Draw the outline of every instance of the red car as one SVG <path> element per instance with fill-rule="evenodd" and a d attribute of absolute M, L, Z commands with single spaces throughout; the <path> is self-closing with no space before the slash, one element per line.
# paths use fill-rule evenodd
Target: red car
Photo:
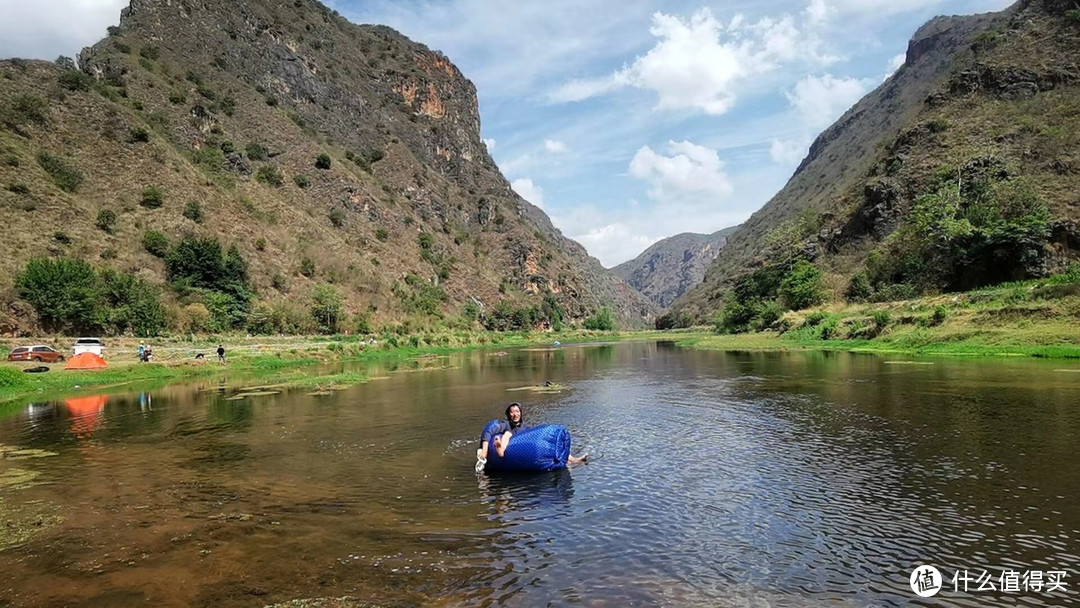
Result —
<path fill-rule="evenodd" d="M 46 345 L 35 345 L 31 346 L 18 347 L 12 350 L 8 357 L 8 361 L 28 361 L 52 363 L 61 362 L 65 360 L 64 354 Z"/>

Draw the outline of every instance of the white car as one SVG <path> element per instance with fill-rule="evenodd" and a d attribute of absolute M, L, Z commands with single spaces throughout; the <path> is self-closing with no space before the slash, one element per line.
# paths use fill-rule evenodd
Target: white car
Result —
<path fill-rule="evenodd" d="M 95 354 L 103 358 L 105 346 L 104 342 L 98 338 L 80 338 L 75 342 L 74 349 L 74 355 L 78 355 L 87 352 Z"/>

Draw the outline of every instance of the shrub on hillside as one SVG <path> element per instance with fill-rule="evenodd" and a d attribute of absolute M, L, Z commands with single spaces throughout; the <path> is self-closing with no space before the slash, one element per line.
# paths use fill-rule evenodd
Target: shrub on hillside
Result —
<path fill-rule="evenodd" d="M 252 142 L 246 145 L 245 151 L 246 155 L 250 160 L 257 161 L 264 160 L 267 158 L 268 154 L 267 150 L 260 143 Z"/>
<path fill-rule="evenodd" d="M 130 129 L 128 140 L 131 143 L 149 142 L 149 133 L 147 129 L 143 127 L 137 127 Z"/>
<path fill-rule="evenodd" d="M 30 94 L 22 94 L 15 97 L 10 104 L 5 122 L 9 124 L 19 124 L 30 123 L 40 126 L 48 125 L 49 115 L 49 104 L 45 99 L 39 96 Z"/>
<path fill-rule="evenodd" d="M 1008 281 L 1024 279 L 1039 273 L 1046 258 L 1051 226 L 1051 216 L 1044 202 L 1030 186 L 1019 180 L 1000 180 L 991 163 L 976 163 L 972 160 L 959 171 L 963 179 L 957 180 L 954 172 L 945 172 L 949 179 L 933 193 L 920 197 L 903 226 L 892 234 L 867 260 L 867 274 L 877 293 L 874 299 L 894 298 L 895 294 L 884 293 L 900 285 L 907 286 L 912 295 L 940 290 L 952 291 L 967 290 Z"/>
<path fill-rule="evenodd" d="M 389 236 L 389 232 L 384 228 L 377 228 L 375 232 L 375 236 L 378 241 L 383 242 L 387 241 Z"/>
<path fill-rule="evenodd" d="M 279 169 L 271 165 L 261 165 L 256 173 L 256 180 L 268 186 L 277 188 L 284 185 L 284 176 Z"/>
<path fill-rule="evenodd" d="M 163 205 L 165 196 L 164 192 L 161 189 L 151 186 L 143 189 L 139 204 L 148 209 L 155 209 L 159 208 Z"/>
<path fill-rule="evenodd" d="M 35 308 L 43 330 L 70 333 L 86 333 L 103 331 L 116 334 L 130 332 L 145 336 L 158 334 L 165 328 L 165 317 L 157 289 L 130 273 L 122 273 L 109 269 L 96 272 L 87 262 L 70 259 L 37 259 L 30 260 L 23 272 L 16 277 L 16 288 L 19 296 Z"/>
<path fill-rule="evenodd" d="M 339 228 L 343 226 L 345 222 L 346 216 L 344 210 L 338 207 L 336 207 L 329 212 L 329 218 L 333 226 Z"/>
<path fill-rule="evenodd" d="M 100 301 L 98 309 L 98 324 L 108 332 L 115 334 L 132 333 L 141 337 L 157 336 L 166 329 L 167 322 L 164 308 L 161 303 L 159 291 L 156 287 L 130 273 L 123 273 L 110 269 L 105 269 L 99 274 L 100 288 Z"/>
<path fill-rule="evenodd" d="M 144 249 L 156 257 L 163 258 L 168 254 L 169 248 L 169 241 L 166 235 L 159 231 L 150 229 L 146 231 L 143 236 L 142 243 Z"/>
<path fill-rule="evenodd" d="M 69 161 L 57 156 L 54 156 L 46 152 L 42 152 L 37 157 L 38 163 L 49 176 L 57 187 L 66 192 L 72 193 L 76 192 L 83 179 L 82 173 Z"/>
<path fill-rule="evenodd" d="M 617 329 L 616 321 L 612 312 L 609 308 L 603 307 L 594 315 L 586 319 L 584 323 L 585 329 L 611 331 Z"/>
<path fill-rule="evenodd" d="M 316 168 L 323 170 L 327 170 L 331 168 L 332 164 L 332 160 L 330 156 L 325 153 L 321 153 L 316 159 L 315 164 Z"/>
<path fill-rule="evenodd" d="M 320 333 L 327 334 L 337 333 L 343 310 L 343 298 L 335 287 L 323 284 L 315 287 L 312 296 L 312 305 L 310 311 L 313 319 L 317 325 Z"/>
<path fill-rule="evenodd" d="M 72 91 L 89 91 L 93 82 L 93 78 L 87 74 L 77 69 L 72 68 L 64 71 L 58 78 L 58 83 L 67 90 Z"/>
<path fill-rule="evenodd" d="M 821 271 L 811 263 L 805 260 L 799 260 L 789 272 L 783 277 L 778 290 L 778 295 L 786 308 L 792 310 L 799 310 L 820 304 L 825 300 L 824 284 Z"/>
<path fill-rule="evenodd" d="M 857 272 L 850 280 L 847 288 L 845 294 L 846 299 L 851 302 L 860 302 L 869 299 L 873 294 L 873 290 L 866 272 Z"/>
<path fill-rule="evenodd" d="M 294 182 L 298 187 L 302 189 L 306 189 L 310 187 L 311 183 L 310 179 L 307 175 L 302 174 L 294 176 Z"/>
<path fill-rule="evenodd" d="M 300 264 L 300 274 L 306 277 L 310 278 L 314 276 L 316 272 L 316 267 L 314 261 L 307 257 L 303 257 Z"/>
<path fill-rule="evenodd" d="M 42 327 L 48 331 L 60 331 L 66 329 L 79 330 L 89 328 L 93 325 L 95 286 L 95 275 L 92 267 L 84 261 L 64 258 L 54 259 L 35 258 L 29 261 L 24 271 L 16 277 L 15 284 L 19 297 L 30 303 L 37 312 Z"/>
<path fill-rule="evenodd" d="M 226 165 L 226 159 L 225 152 L 217 147 L 205 146 L 193 152 L 193 159 L 195 163 L 208 169 L 213 172 L 222 171 Z"/>
<path fill-rule="evenodd" d="M 97 215 L 95 222 L 96 227 L 109 234 L 113 234 L 117 220 L 117 215 L 114 211 L 107 209 L 101 209 Z"/>
<path fill-rule="evenodd" d="M 393 293 L 401 300 L 403 309 L 407 312 L 412 313 L 439 316 L 441 305 L 449 299 L 444 290 L 440 287 L 414 274 L 408 274 L 405 278 L 404 285 L 400 283 L 395 283 L 392 288 Z"/>
<path fill-rule="evenodd" d="M 204 216 L 201 206 L 197 201 L 189 201 L 186 205 L 183 214 L 184 217 L 196 223 L 202 223 Z"/>

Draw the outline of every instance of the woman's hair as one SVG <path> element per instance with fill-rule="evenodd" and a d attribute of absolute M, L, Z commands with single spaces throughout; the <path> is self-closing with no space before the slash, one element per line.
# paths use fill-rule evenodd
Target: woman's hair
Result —
<path fill-rule="evenodd" d="M 506 407 L 505 413 L 507 420 L 511 423 L 511 427 L 515 428 L 520 425 L 523 420 L 523 414 L 520 421 L 515 425 L 510 418 L 510 412 L 512 408 L 516 406 L 521 410 L 521 406 L 519 402 L 514 402 Z"/>

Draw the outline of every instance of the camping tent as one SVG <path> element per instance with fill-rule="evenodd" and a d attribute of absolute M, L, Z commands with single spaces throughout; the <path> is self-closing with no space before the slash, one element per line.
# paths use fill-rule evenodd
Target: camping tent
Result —
<path fill-rule="evenodd" d="M 107 367 L 107 364 L 103 358 L 93 353 L 85 352 L 72 357 L 65 366 L 65 370 L 88 370 L 101 369 Z"/>

